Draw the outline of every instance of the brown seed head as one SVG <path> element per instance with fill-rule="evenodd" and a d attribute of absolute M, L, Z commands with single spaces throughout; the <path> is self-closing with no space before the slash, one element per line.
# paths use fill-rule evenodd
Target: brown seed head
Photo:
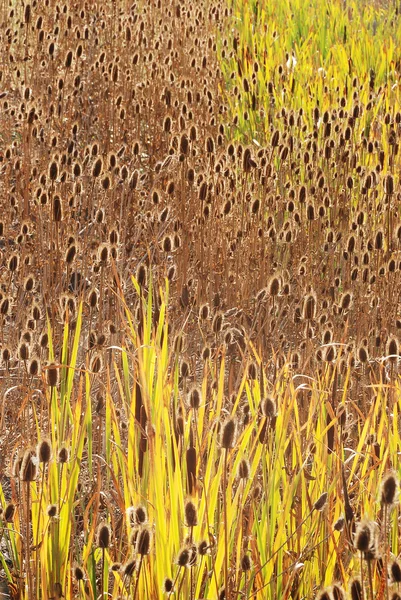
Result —
<path fill-rule="evenodd" d="M 222 426 L 221 443 L 222 448 L 229 449 L 234 447 L 236 435 L 236 422 L 234 419 L 230 419 Z"/>

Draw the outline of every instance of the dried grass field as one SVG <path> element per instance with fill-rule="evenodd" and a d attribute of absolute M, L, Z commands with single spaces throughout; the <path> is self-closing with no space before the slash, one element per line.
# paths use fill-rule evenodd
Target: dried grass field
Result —
<path fill-rule="evenodd" d="M 397 1 L 337 0 L 136 0 L 23 0 L 0 1 L 0 588 L 12 600 L 162 600 L 398 600 L 401 596 L 399 478 L 401 387 L 401 187 L 400 183 L 401 95 L 401 6 Z"/>

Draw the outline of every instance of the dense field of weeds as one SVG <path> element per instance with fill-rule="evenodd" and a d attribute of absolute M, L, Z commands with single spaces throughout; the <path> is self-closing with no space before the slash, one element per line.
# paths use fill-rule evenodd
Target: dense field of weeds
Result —
<path fill-rule="evenodd" d="M 70 599 L 307 600 L 399 600 L 401 578 L 399 504 L 401 294 L 400 134 L 401 8 L 397 3 L 331 0 L 190 0 L 108 1 L 4 0 L 0 6 L 0 593 L 15 600 Z"/>

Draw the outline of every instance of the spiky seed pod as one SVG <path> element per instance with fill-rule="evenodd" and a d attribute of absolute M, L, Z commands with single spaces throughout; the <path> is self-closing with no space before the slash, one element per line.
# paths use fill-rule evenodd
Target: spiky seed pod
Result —
<path fill-rule="evenodd" d="M 399 345 L 398 340 L 394 337 L 390 337 L 387 343 L 386 355 L 390 356 L 390 361 L 392 362 L 396 362 L 397 358 L 399 355 Z"/>
<path fill-rule="evenodd" d="M 199 310 L 199 319 L 203 321 L 207 320 L 209 317 L 210 310 L 208 304 L 202 304 Z"/>
<path fill-rule="evenodd" d="M 53 518 L 57 516 L 58 508 L 59 507 L 55 504 L 52 504 L 47 507 L 46 511 L 49 518 Z"/>
<path fill-rule="evenodd" d="M 82 581 L 84 578 L 84 572 L 81 567 L 77 566 L 76 566 L 74 570 L 74 574 L 75 578 L 78 582 Z"/>
<path fill-rule="evenodd" d="M 256 380 L 257 376 L 257 368 L 255 363 L 253 362 L 251 362 L 248 366 L 248 375 L 251 380 Z"/>
<path fill-rule="evenodd" d="M 69 246 L 66 252 L 65 257 L 65 262 L 68 264 L 72 264 L 76 255 L 77 250 L 75 245 L 74 244 L 70 246 Z"/>
<path fill-rule="evenodd" d="M 136 506 L 134 513 L 134 520 L 136 525 L 143 525 L 147 523 L 148 518 L 146 509 L 142 506 L 141 505 L 137 507 Z"/>
<path fill-rule="evenodd" d="M 314 504 L 313 506 L 314 510 L 318 511 L 322 511 L 324 508 L 327 502 L 328 497 L 328 493 L 324 491 L 318 499 Z"/>
<path fill-rule="evenodd" d="M 15 511 L 15 506 L 13 503 L 9 503 L 6 507 L 3 514 L 4 518 L 5 521 L 9 523 L 10 522 L 12 522 L 14 517 Z"/>
<path fill-rule="evenodd" d="M 132 577 L 135 571 L 136 567 L 136 559 L 132 559 L 134 560 L 129 561 L 124 565 L 123 569 L 123 573 L 124 577 Z"/>
<path fill-rule="evenodd" d="M 280 133 L 279 130 L 276 129 L 273 133 L 271 139 L 271 146 L 274 148 L 278 146 L 279 144 Z"/>
<path fill-rule="evenodd" d="M 183 360 L 180 367 L 180 371 L 181 377 L 188 377 L 189 373 L 189 365 L 186 360 Z"/>
<path fill-rule="evenodd" d="M 150 530 L 147 528 L 142 528 L 138 535 L 137 541 L 136 552 L 142 556 L 149 554 L 150 548 L 150 539 L 151 541 Z"/>
<path fill-rule="evenodd" d="M 361 583 L 359 579 L 355 578 L 356 579 L 353 579 L 350 585 L 350 592 L 351 600 L 363 600 L 363 592 Z"/>
<path fill-rule="evenodd" d="M 332 600 L 329 589 L 328 588 L 324 588 L 326 589 L 321 590 L 317 597 L 317 600 Z"/>
<path fill-rule="evenodd" d="M 267 418 L 273 418 L 277 415 L 277 410 L 275 402 L 273 398 L 269 396 L 267 397 L 261 401 L 260 408 L 262 416 L 263 416 Z"/>
<path fill-rule="evenodd" d="M 248 460 L 244 459 L 242 459 L 238 467 L 238 475 L 239 479 L 246 480 L 248 480 L 250 476 L 250 465 Z"/>
<path fill-rule="evenodd" d="M 348 310 L 351 306 L 352 302 L 352 295 L 350 292 L 346 292 L 341 296 L 340 303 L 341 308 L 344 312 L 344 310 Z"/>
<path fill-rule="evenodd" d="M 251 559 L 249 555 L 248 554 L 244 554 L 241 559 L 241 569 L 246 572 L 250 570 L 252 566 Z"/>
<path fill-rule="evenodd" d="M 55 364 L 51 363 L 46 370 L 46 374 L 47 384 L 52 388 L 57 386 L 58 385 L 59 377 L 59 370 Z"/>
<path fill-rule="evenodd" d="M 33 377 L 37 376 L 40 370 L 40 363 L 38 359 L 34 358 L 32 358 L 29 363 L 28 367 L 28 371 L 31 376 Z"/>
<path fill-rule="evenodd" d="M 212 326 L 213 332 L 217 335 L 222 330 L 223 322 L 223 315 L 221 312 L 217 312 L 214 317 L 212 322 Z"/>
<path fill-rule="evenodd" d="M 200 388 L 195 387 L 190 391 L 189 396 L 189 406 L 194 410 L 198 410 L 200 406 L 201 402 L 201 393 L 199 389 Z"/>
<path fill-rule="evenodd" d="M 36 479 L 37 471 L 37 456 L 35 450 L 29 448 L 24 454 L 21 466 L 20 473 L 20 477 L 22 481 L 27 482 L 31 482 Z"/>
<path fill-rule="evenodd" d="M 109 547 L 110 541 L 110 529 L 108 525 L 104 523 L 101 523 L 98 528 L 97 535 L 97 546 L 100 548 L 105 549 Z"/>
<path fill-rule="evenodd" d="M 341 585 L 334 583 L 331 589 L 332 596 L 334 600 L 346 600 L 346 596 L 345 591 L 342 587 Z"/>
<path fill-rule="evenodd" d="M 394 190 L 394 180 L 392 175 L 388 174 L 384 179 L 383 181 L 383 185 L 385 193 L 389 195 L 393 194 Z"/>
<path fill-rule="evenodd" d="M 186 567 L 188 565 L 190 557 L 190 552 L 188 548 L 183 548 L 179 553 L 177 558 L 177 562 L 178 566 L 182 567 Z"/>
<path fill-rule="evenodd" d="M 69 459 L 69 453 L 66 447 L 61 447 L 58 453 L 57 459 L 58 463 L 63 464 L 67 463 Z"/>
<path fill-rule="evenodd" d="M 198 553 L 200 556 L 204 556 L 207 554 L 209 547 L 209 546 L 206 540 L 202 540 L 198 545 Z"/>
<path fill-rule="evenodd" d="M 55 181 L 57 179 L 58 173 L 58 166 L 56 162 L 54 161 L 50 163 L 49 170 L 49 177 L 51 181 Z"/>
<path fill-rule="evenodd" d="M 46 464 L 50 462 L 52 454 L 50 442 L 48 440 L 44 439 L 45 440 L 42 440 L 38 446 L 37 451 L 38 458 L 40 463 L 42 463 Z"/>
<path fill-rule="evenodd" d="M 173 343 L 174 348 L 174 352 L 177 354 L 179 354 L 183 349 L 184 342 L 182 333 L 180 333 L 176 335 L 174 339 L 174 345 Z"/>
<path fill-rule="evenodd" d="M 358 523 L 355 534 L 355 548 L 359 551 L 363 553 L 369 552 L 372 546 L 373 538 L 373 533 L 371 525 L 368 521 L 364 520 Z"/>
<path fill-rule="evenodd" d="M 101 158 L 99 157 L 95 162 L 92 169 L 92 177 L 96 178 L 99 177 L 102 172 L 103 167 L 103 163 Z"/>
<path fill-rule="evenodd" d="M 148 278 L 148 271 L 146 265 L 143 263 L 139 265 L 137 270 L 136 277 L 138 284 L 141 287 L 146 287 Z"/>
<path fill-rule="evenodd" d="M 313 293 L 306 295 L 303 305 L 303 307 L 302 316 L 304 320 L 314 320 L 316 316 L 316 307 L 317 309 L 316 295 Z"/>
<path fill-rule="evenodd" d="M 129 544 L 134 547 L 135 546 L 136 546 L 138 535 L 139 532 L 136 526 L 131 531 L 129 537 Z"/>
<path fill-rule="evenodd" d="M 280 279 L 280 278 L 276 276 L 273 276 L 270 280 L 267 286 L 267 290 L 269 295 L 273 297 L 279 296 L 281 284 Z"/>
<path fill-rule="evenodd" d="M 365 363 L 369 360 L 369 356 L 367 348 L 363 345 L 361 345 L 358 350 L 358 357 L 359 361 L 363 364 Z"/>
<path fill-rule="evenodd" d="M 173 593 L 174 589 L 174 584 L 173 580 L 169 578 L 165 578 L 163 584 L 163 591 L 169 595 Z"/>
<path fill-rule="evenodd" d="M 19 256 L 15 254 L 11 256 L 8 263 L 8 268 L 10 272 L 14 272 L 18 269 L 19 263 Z"/>
<path fill-rule="evenodd" d="M 189 501 L 186 502 L 185 507 L 185 515 L 186 523 L 187 527 L 194 527 L 198 524 L 197 511 L 197 510 L 193 502 L 189 500 Z"/>
<path fill-rule="evenodd" d="M 342 516 L 337 519 L 333 526 L 334 531 L 338 531 L 338 532 L 342 531 L 345 525 L 345 518 Z"/>
<path fill-rule="evenodd" d="M 384 505 L 391 506 L 398 502 L 399 492 L 399 482 L 397 476 L 392 471 L 386 475 L 382 481 L 381 486 L 381 504 Z"/>
<path fill-rule="evenodd" d="M 401 568 L 398 562 L 397 561 L 393 561 L 390 566 L 391 580 L 395 583 L 400 583 L 401 581 Z"/>
<path fill-rule="evenodd" d="M 228 419 L 222 427 L 221 440 L 221 444 L 222 448 L 227 449 L 233 448 L 235 443 L 236 433 L 236 421 L 233 419 Z"/>

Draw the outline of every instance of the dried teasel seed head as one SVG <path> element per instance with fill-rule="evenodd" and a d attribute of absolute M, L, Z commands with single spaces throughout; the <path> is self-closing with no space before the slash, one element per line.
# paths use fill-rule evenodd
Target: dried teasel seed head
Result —
<path fill-rule="evenodd" d="M 212 322 L 212 326 L 213 332 L 217 335 L 222 330 L 224 317 L 222 313 L 221 312 L 217 312 L 214 317 Z"/>
<path fill-rule="evenodd" d="M 143 263 L 139 265 L 137 270 L 136 277 L 138 284 L 141 287 L 146 287 L 147 285 L 148 275 L 148 271 L 146 265 Z"/>
<path fill-rule="evenodd" d="M 53 518 L 57 516 L 58 511 L 58 507 L 56 504 L 52 504 L 47 507 L 46 511 L 49 518 Z"/>
<path fill-rule="evenodd" d="M 6 507 L 3 514 L 4 520 L 7 522 L 12 522 L 13 520 L 16 508 L 14 504 L 13 503 L 9 503 Z"/>
<path fill-rule="evenodd" d="M 172 579 L 167 577 L 164 579 L 163 586 L 163 591 L 168 594 L 172 594 L 174 590 L 174 583 Z"/>
<path fill-rule="evenodd" d="M 201 404 L 201 393 L 199 389 L 200 388 L 195 387 L 190 391 L 188 399 L 190 408 L 194 410 L 198 410 Z"/>
<path fill-rule="evenodd" d="M 136 552 L 142 556 L 149 554 L 151 537 L 150 530 L 147 528 L 142 528 L 138 535 L 136 548 Z"/>
<path fill-rule="evenodd" d="M 69 459 L 69 454 L 68 449 L 64 446 L 62 447 L 61 447 L 58 453 L 57 459 L 58 463 L 63 464 L 67 463 Z"/>
<path fill-rule="evenodd" d="M 399 483 L 398 478 L 394 472 L 389 472 L 391 473 L 386 474 L 382 481 L 381 486 L 381 496 L 380 500 L 382 505 L 391 506 L 398 502 L 399 494 Z"/>
<path fill-rule="evenodd" d="M 134 574 L 136 567 L 136 559 L 132 559 L 134 560 L 129 561 L 124 565 L 123 570 L 124 577 L 132 577 L 133 573 Z"/>
<path fill-rule="evenodd" d="M 324 508 L 327 502 L 328 497 L 328 493 L 324 491 L 318 499 L 314 504 L 313 506 L 314 510 L 318 511 L 322 511 Z"/>
<path fill-rule="evenodd" d="M 148 519 L 147 512 L 145 507 L 141 505 L 138 505 L 134 510 L 134 523 L 137 525 L 142 525 L 146 524 Z"/>
<path fill-rule="evenodd" d="M 386 355 L 390 357 L 390 361 L 394 363 L 395 362 L 396 362 L 399 355 L 399 344 L 398 340 L 394 337 L 390 337 L 387 342 Z"/>
<path fill-rule="evenodd" d="M 345 518 L 342 516 L 337 519 L 333 526 L 334 531 L 342 531 L 345 525 Z"/>
<path fill-rule="evenodd" d="M 37 451 L 38 458 L 40 463 L 42 463 L 46 464 L 50 462 L 52 454 L 51 445 L 49 441 L 45 439 L 38 444 Z"/>
<path fill-rule="evenodd" d="M 97 546 L 100 548 L 105 549 L 109 547 L 110 541 L 110 529 L 108 525 L 104 523 L 101 523 L 98 528 L 97 535 Z"/>
<path fill-rule="evenodd" d="M 246 480 L 248 480 L 250 476 L 250 464 L 248 460 L 244 459 L 242 459 L 239 464 L 238 469 L 238 475 L 239 479 Z"/>
<path fill-rule="evenodd" d="M 390 566 L 390 570 L 391 578 L 392 582 L 396 583 L 400 583 L 401 581 L 401 568 L 398 562 L 397 561 L 393 561 Z"/>
<path fill-rule="evenodd" d="M 371 522 L 365 519 L 358 523 L 356 528 L 354 544 L 356 549 L 362 553 L 369 553 L 373 545 L 373 537 L 374 533 L 373 531 Z"/>
<path fill-rule="evenodd" d="M 358 579 L 356 578 L 351 581 L 350 586 L 350 594 L 351 600 L 363 600 L 363 591 L 361 583 L 362 582 Z"/>
<path fill-rule="evenodd" d="M 317 306 L 316 295 L 313 293 L 311 293 L 307 295 L 306 294 L 303 305 L 302 316 L 304 320 L 314 320 L 316 316 L 316 310 Z"/>
<path fill-rule="evenodd" d="M 182 567 L 186 567 L 188 565 L 190 557 L 190 553 L 189 549 L 184 547 L 185 548 L 181 549 L 177 557 L 177 562 L 178 566 Z"/>
<path fill-rule="evenodd" d="M 206 540 L 202 540 L 198 545 L 198 553 L 200 556 L 204 556 L 208 553 L 209 547 L 208 543 Z"/>
<path fill-rule="evenodd" d="M 59 381 L 59 370 L 55 364 L 51 362 L 46 369 L 46 374 L 47 384 L 52 388 L 57 386 Z"/>
<path fill-rule="evenodd" d="M 249 555 L 248 554 L 244 554 L 241 559 L 241 569 L 244 571 L 248 571 L 251 569 L 252 565 L 251 559 Z"/>
<path fill-rule="evenodd" d="M 274 399 L 270 396 L 268 396 L 260 402 L 260 409 L 262 416 L 269 418 L 274 418 L 277 414 L 277 408 Z"/>
<path fill-rule="evenodd" d="M 32 449 L 29 449 L 25 451 L 22 461 L 20 472 L 20 479 L 25 482 L 31 482 L 35 480 L 37 475 L 37 467 L 38 461 L 36 451 Z"/>
<path fill-rule="evenodd" d="M 230 419 L 222 425 L 221 440 L 221 444 L 222 448 L 227 449 L 233 448 L 235 444 L 236 432 L 237 427 L 235 419 Z"/>
<path fill-rule="evenodd" d="M 194 504 L 191 500 L 188 500 L 185 505 L 185 518 L 187 527 L 194 527 L 198 524 L 197 511 L 197 510 Z"/>

